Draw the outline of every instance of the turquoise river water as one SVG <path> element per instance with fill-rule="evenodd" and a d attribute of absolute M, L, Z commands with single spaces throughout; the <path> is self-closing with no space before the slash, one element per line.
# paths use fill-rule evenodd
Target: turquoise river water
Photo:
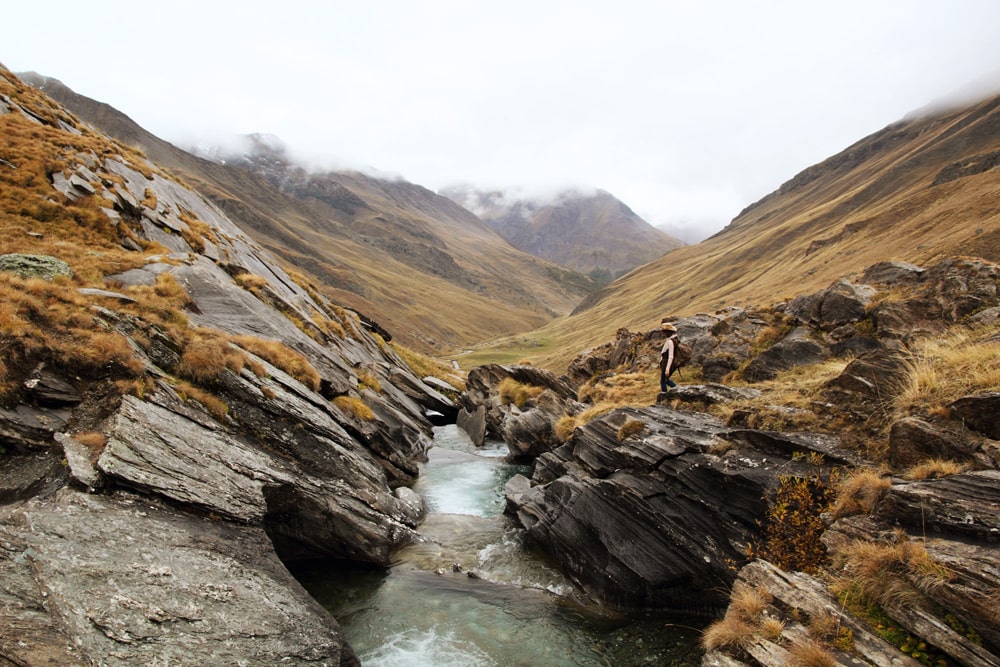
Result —
<path fill-rule="evenodd" d="M 436 427 L 434 444 L 414 489 L 424 497 L 430 511 L 419 529 L 424 540 L 402 550 L 388 570 L 327 561 L 298 567 L 293 571 L 308 591 L 339 620 L 344 634 L 367 667 L 624 667 L 644 665 L 693 667 L 701 663 L 698 637 L 705 620 L 673 615 L 613 612 L 587 601 L 567 579 L 524 543 L 522 530 L 504 513 L 503 484 L 517 472 L 527 473 L 529 469 L 506 462 L 507 447 L 498 441 L 476 449 L 464 432 L 454 426 Z"/>

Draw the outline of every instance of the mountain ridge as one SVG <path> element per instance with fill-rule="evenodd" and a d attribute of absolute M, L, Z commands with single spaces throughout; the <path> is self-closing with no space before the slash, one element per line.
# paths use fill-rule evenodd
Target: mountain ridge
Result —
<path fill-rule="evenodd" d="M 316 175 L 285 161 L 235 166 L 207 160 L 159 139 L 110 106 L 78 94 L 54 79 L 31 73 L 21 75 L 84 120 L 124 143 L 141 147 L 149 157 L 199 189 L 241 226 L 253 232 L 266 247 L 291 265 L 314 276 L 327 296 L 371 317 L 407 345 L 426 352 L 462 348 L 491 337 L 534 329 L 559 315 L 567 313 L 594 287 L 588 278 L 515 249 L 466 210 L 423 187 L 372 178 L 356 172 L 327 172 Z"/>
<path fill-rule="evenodd" d="M 517 248 L 590 276 L 601 284 L 606 284 L 615 278 L 682 245 L 682 241 L 651 225 L 635 213 L 623 202 L 604 190 L 565 189 L 551 195 L 525 196 L 503 190 L 481 190 L 471 186 L 452 186 L 439 192 L 477 214 L 483 221 Z"/>

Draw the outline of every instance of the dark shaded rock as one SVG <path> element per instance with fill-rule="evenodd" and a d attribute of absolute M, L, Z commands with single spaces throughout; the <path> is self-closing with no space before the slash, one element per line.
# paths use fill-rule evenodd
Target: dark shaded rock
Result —
<path fill-rule="evenodd" d="M 50 281 L 60 276 L 67 277 L 73 277 L 73 272 L 67 263 L 54 257 L 43 255 L 12 253 L 0 255 L 0 271 L 14 274 L 24 278 L 39 278 Z"/>
<path fill-rule="evenodd" d="M 64 430 L 72 414 L 68 409 L 60 408 L 33 407 L 23 404 L 19 404 L 10 410 L 0 407 L 0 443 L 17 451 L 26 451 L 32 448 L 48 449 L 52 444 L 54 432 Z"/>
<path fill-rule="evenodd" d="M 360 665 L 352 650 L 342 641 L 336 621 L 303 590 L 275 557 L 268 538 L 260 528 L 208 521 L 171 510 L 146 498 L 119 493 L 112 497 L 88 495 L 64 489 L 52 500 L 35 500 L 0 511 L 0 572 L 5 585 L 0 588 L 0 633 L 5 657 L 17 664 L 114 665 L 156 664 L 166 660 L 174 664 L 217 664 Z"/>
<path fill-rule="evenodd" d="M 932 458 L 936 458 L 963 462 L 971 460 L 981 444 L 960 429 L 953 426 L 934 424 L 911 415 L 892 424 L 889 435 L 889 450 L 888 455 L 890 464 L 897 469 L 902 469 L 916 465 Z"/>
<path fill-rule="evenodd" d="M 902 354 L 894 350 L 882 349 L 864 355 L 850 362 L 840 375 L 828 382 L 825 388 L 825 393 L 830 400 L 842 405 L 848 405 L 857 410 L 861 410 L 868 414 L 881 409 L 898 395 L 902 381 L 907 375 L 907 358 Z"/>
<path fill-rule="evenodd" d="M 818 363 L 829 357 L 829 350 L 812 338 L 810 329 L 803 327 L 799 327 L 752 360 L 743 373 L 743 377 L 750 382 L 756 382 L 774 379 L 780 371 L 786 370 L 794 367 Z"/>
<path fill-rule="evenodd" d="M 790 475 L 801 469 L 788 450 L 784 456 L 773 456 L 749 447 L 720 456 L 710 453 L 726 442 L 726 429 L 716 417 L 655 406 L 641 409 L 620 409 L 577 429 L 571 442 L 537 458 L 530 489 L 520 480 L 507 488 L 509 505 L 532 539 L 561 563 L 568 574 L 591 594 L 609 603 L 627 606 L 670 607 L 706 611 L 723 601 L 718 592 L 728 587 L 734 577 L 728 563 L 742 560 L 745 547 L 767 506 L 764 499 L 777 484 L 778 468 Z"/>
<path fill-rule="evenodd" d="M 831 343 L 830 346 L 831 353 L 836 357 L 855 357 L 880 350 L 884 348 L 884 344 L 876 338 L 858 335 Z"/>
<path fill-rule="evenodd" d="M 0 504 L 7 504 L 26 499 L 36 495 L 47 495 L 66 482 L 66 469 L 62 466 L 58 452 L 53 450 L 35 451 L 25 454 L 7 453 L 0 454 Z"/>
<path fill-rule="evenodd" d="M 937 479 L 898 484 L 894 484 L 884 498 L 879 513 L 913 530 L 931 535 L 961 536 L 991 543 L 1000 542 L 1000 471 L 990 470 L 965 473 Z"/>
<path fill-rule="evenodd" d="M 894 260 L 889 260 L 876 263 L 867 268 L 864 272 L 861 279 L 863 283 L 870 284 L 897 285 L 916 285 L 922 280 L 926 270 L 910 263 Z"/>
<path fill-rule="evenodd" d="M 721 438 L 736 445 L 742 449 L 747 448 L 782 458 L 815 455 L 822 457 L 826 462 L 855 465 L 860 465 L 864 463 L 863 459 L 842 447 L 838 438 L 832 435 L 815 433 L 785 433 L 774 431 L 751 429 L 733 429 L 720 434 Z"/>
<path fill-rule="evenodd" d="M 804 322 L 812 323 L 824 328 L 832 328 L 848 323 L 860 321 L 866 316 L 866 309 L 875 293 L 875 289 L 867 285 L 856 285 L 845 279 L 840 279 L 824 291 L 816 294 L 797 297 L 788 305 L 786 312 Z"/>
<path fill-rule="evenodd" d="M 454 423 L 457 416 L 458 408 L 452 400 L 426 382 L 417 378 L 411 373 L 404 372 L 398 369 L 389 369 L 387 373 L 390 382 L 407 396 L 421 406 L 425 412 L 429 411 L 434 412 L 442 416 L 442 423 Z"/>
<path fill-rule="evenodd" d="M 969 428 L 975 431 L 995 440 L 1000 440 L 1000 392 L 994 391 L 964 397 L 955 401 L 948 406 L 952 418 L 960 420 Z"/>
<path fill-rule="evenodd" d="M 31 399 L 40 406 L 53 407 L 62 407 L 76 405 L 83 400 L 73 385 L 54 373 L 44 369 L 38 369 L 32 377 L 23 383 Z"/>

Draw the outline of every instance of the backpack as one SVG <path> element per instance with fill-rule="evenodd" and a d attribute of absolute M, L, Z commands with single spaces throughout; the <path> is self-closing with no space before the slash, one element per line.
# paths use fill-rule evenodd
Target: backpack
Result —
<path fill-rule="evenodd" d="M 676 334 L 673 339 L 675 348 L 674 352 L 673 369 L 679 369 L 687 364 L 690 360 L 692 356 L 693 350 L 691 346 L 680 341 L 679 337 Z"/>

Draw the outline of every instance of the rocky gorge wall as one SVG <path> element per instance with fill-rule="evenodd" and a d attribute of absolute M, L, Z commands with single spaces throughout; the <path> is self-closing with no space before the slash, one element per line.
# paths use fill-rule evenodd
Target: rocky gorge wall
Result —
<path fill-rule="evenodd" d="M 615 341 L 579 355 L 562 378 L 527 366 L 487 366 L 470 371 L 458 421 L 474 438 L 499 437 L 535 462 L 532 477 L 515 477 L 507 486 L 508 512 L 515 515 L 535 544 L 556 558 L 587 594 L 613 606 L 699 610 L 744 628 L 739 637 L 707 641 L 706 665 L 781 665 L 795 663 L 801 646 L 817 645 L 836 664 L 918 664 L 906 644 L 891 644 L 855 616 L 827 586 L 832 579 L 858 586 L 860 561 L 886 568 L 877 587 L 901 591 L 898 597 L 880 601 L 885 623 L 930 645 L 942 659 L 966 665 L 997 664 L 1000 543 L 999 441 L 1000 387 L 964 396 L 931 413 L 912 414 L 891 424 L 884 435 L 860 436 L 865 424 L 882 419 L 910 367 L 912 346 L 957 324 L 976 331 L 981 345 L 1000 353 L 1000 266 L 960 257 L 926 268 L 888 261 L 869 268 L 858 282 L 840 280 L 821 292 L 764 310 L 733 309 L 676 320 L 681 338 L 692 345 L 703 380 L 663 393 L 655 406 L 617 409 L 577 427 L 567 439 L 555 437 L 560 419 L 586 410 L 575 390 L 596 377 L 654 369 L 663 333 L 619 331 Z M 814 544 L 823 555 L 824 581 L 747 556 L 760 553 L 781 492 L 791 480 L 840 491 L 841 510 L 817 512 Z M 761 397 L 756 385 L 786 370 L 841 358 L 844 370 L 827 382 L 808 410 L 777 405 L 735 409 L 723 420 L 707 408 Z M 906 467 L 930 459 L 957 461 L 956 474 L 919 480 L 902 476 Z M 760 409 L 815 428 L 812 432 L 754 428 L 761 418 Z M 507 378 L 539 389 L 520 406 L 503 398 L 497 388 Z M 823 617 L 852 639 L 837 644 L 810 631 L 810 621 Z M 749 587 L 762 600 L 751 614 L 734 600 Z M 870 473 L 874 486 L 852 488 L 845 482 Z M 932 584 L 916 571 L 941 566 Z M 804 512 L 809 508 L 791 504 L 780 512 Z"/>
<path fill-rule="evenodd" d="M 32 244 L 60 234 L 38 217 L 16 242 L 26 251 L 0 257 L 0 277 L 19 290 L 57 290 L 76 309 L 70 317 L 119 351 L 106 370 L 68 366 L 33 340 L 29 330 L 4 331 L 4 397 L 0 418 L 0 661 L 11 664 L 112 665 L 159 664 L 359 664 L 335 622 L 286 571 L 282 560 L 328 556 L 387 565 L 392 551 L 410 540 L 425 508 L 409 487 L 430 443 L 428 412 L 454 414 L 453 401 L 415 375 L 359 314 L 332 306 L 306 282 L 291 275 L 206 199 L 126 151 L 63 148 L 62 166 L 50 175 L 50 202 L 98 202 L 118 246 L 133 268 L 104 275 L 102 287 L 76 287 L 79 259 L 31 253 Z M 86 134 L 64 111 L 31 105 L 5 93 L 0 112 L 16 130 L 73 144 Z M 142 295 L 168 289 L 186 304 L 181 312 L 136 309 Z M 7 322 L 39 316 L 14 303 Z M 28 165 L 10 162 L 5 176 Z"/>

